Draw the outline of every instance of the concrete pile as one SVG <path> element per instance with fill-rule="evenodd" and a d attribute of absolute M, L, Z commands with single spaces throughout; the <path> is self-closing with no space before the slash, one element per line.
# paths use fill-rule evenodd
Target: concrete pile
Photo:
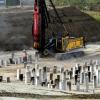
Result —
<path fill-rule="evenodd" d="M 21 68 L 20 70 L 19 67 L 17 70 L 16 79 L 15 81 L 23 82 L 23 83 L 32 85 L 45 87 L 53 89 L 57 89 L 57 90 L 69 92 L 70 91 L 87 92 L 93 92 L 93 94 L 98 87 L 99 89 L 100 83 L 100 67 L 99 69 L 100 64 L 100 60 L 96 60 L 96 61 L 91 60 L 90 62 L 85 62 L 83 65 L 77 64 L 71 68 L 69 69 L 68 69 L 64 67 L 53 66 L 52 68 L 45 66 L 40 65 L 39 60 L 39 56 L 37 52 L 35 55 L 35 60 L 33 63 L 33 57 L 31 55 L 27 55 L 27 60 L 24 64 L 23 61 L 24 60 L 20 57 L 13 60 L 14 64 L 23 64 L 24 73 Z M 8 62 L 7 58 L 6 60 L 0 60 L 0 66 L 7 66 L 12 63 L 8 63 Z M 10 77 L 7 77 L 6 80 L 7 83 L 11 82 L 11 81 Z M 0 82 L 4 81 L 3 80 L 3 76 L 0 76 Z"/>
<path fill-rule="evenodd" d="M 11 53 L 7 55 L 1 56 L 0 57 L 0 66 L 1 68 L 6 67 L 12 65 L 17 65 L 24 64 L 25 68 L 27 64 L 32 64 L 33 61 L 35 61 L 35 53 L 37 52 L 24 51 L 20 52 L 19 55 L 16 51 L 16 53 Z M 25 58 L 24 60 L 25 56 L 24 58 L 24 54 L 26 56 L 26 60 Z M 26 55 L 24 53 L 26 52 Z"/>
<path fill-rule="evenodd" d="M 34 68 L 30 68 L 30 66 L 27 66 L 25 72 L 25 84 L 31 84 L 33 85 L 46 87 L 54 89 L 58 89 L 62 91 L 73 91 L 73 90 L 81 92 L 95 92 L 95 89 L 99 87 L 100 85 L 100 70 L 99 65 L 100 67 L 99 60 L 97 61 L 92 61 L 91 59 L 91 61 L 87 63 L 87 62 L 82 65 L 78 64 L 77 64 L 73 67 L 71 69 L 67 69 L 63 67 L 59 68 L 60 67 L 55 66 L 52 68 L 44 66 L 44 67 L 39 66 L 37 59 L 36 58 L 36 62 L 34 66 L 32 67 Z M 19 70 L 17 70 L 17 74 L 19 74 Z"/>

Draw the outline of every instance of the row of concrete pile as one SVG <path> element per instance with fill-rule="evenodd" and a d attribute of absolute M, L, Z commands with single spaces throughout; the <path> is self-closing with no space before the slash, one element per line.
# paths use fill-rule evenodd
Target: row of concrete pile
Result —
<path fill-rule="evenodd" d="M 97 61 L 92 61 L 92 60 L 88 63 L 86 63 L 81 66 L 82 65 L 76 64 L 74 68 L 73 66 L 70 70 L 63 67 L 59 68 L 60 67 L 54 66 L 53 68 L 45 67 L 47 66 L 43 67 L 39 66 L 39 63 L 38 65 L 37 60 L 34 67 L 26 66 L 25 72 L 26 73 L 22 75 L 20 70 L 18 68 L 17 73 L 17 80 L 24 80 L 25 82 L 25 84 L 30 84 L 38 86 L 42 86 L 50 88 L 57 89 L 64 91 L 72 91 L 74 90 L 86 92 L 94 92 L 95 89 L 99 87 L 100 83 L 100 70 L 99 65 L 100 67 L 99 60 Z"/>
<path fill-rule="evenodd" d="M 20 52 L 19 56 L 18 53 L 12 53 L 1 57 L 0 55 L 0 67 L 6 67 L 12 64 L 16 64 L 15 65 L 19 64 L 28 63 L 33 63 L 31 62 L 35 60 L 35 53 L 33 52 L 27 52 L 25 55 L 25 52 Z M 26 55 L 26 60 L 25 58 Z"/>
<path fill-rule="evenodd" d="M 53 66 L 52 68 L 45 66 L 44 67 L 38 63 L 39 61 L 39 57 L 37 52 L 35 55 L 28 54 L 27 57 L 27 61 L 25 57 L 23 60 L 23 57 L 19 57 L 15 60 L 14 64 L 23 64 L 24 68 L 24 70 L 22 69 L 17 69 L 17 81 L 20 81 L 26 83 L 24 84 L 29 84 L 37 86 L 41 86 L 59 90 L 68 92 L 69 91 L 74 91 L 91 92 L 95 92 L 96 89 L 99 89 L 100 83 L 100 70 L 99 65 L 100 67 L 100 61 L 98 60 L 94 61 L 92 60 L 89 62 L 84 63 L 83 65 L 77 64 L 69 69 L 68 69 L 64 67 Z M 10 82 L 10 77 L 7 77 L 7 82 Z M 2 80 L 3 76 L 0 76 L 0 80 L 2 83 Z M 3 63 L 0 64 L 4 66 L 8 64 L 7 62 L 7 64 Z M 35 60 L 34 62 L 33 57 L 34 55 Z M 6 64 L 4 65 L 2 64 Z"/>

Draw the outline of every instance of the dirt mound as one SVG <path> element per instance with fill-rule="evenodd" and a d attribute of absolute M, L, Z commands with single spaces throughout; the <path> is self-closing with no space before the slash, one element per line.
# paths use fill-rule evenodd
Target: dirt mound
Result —
<path fill-rule="evenodd" d="M 32 8 L 14 8 L 14 11 L 13 9 L 5 10 L 0 10 L 0 35 L 1 33 L 0 40 L 0 47 L 8 50 L 17 49 L 21 49 L 26 48 L 32 46 L 33 41 L 32 38 L 32 32 L 33 12 Z M 66 26 L 67 29 L 71 36 L 75 36 L 77 37 L 82 36 L 86 36 L 88 41 L 95 41 L 100 40 L 100 23 L 98 22 L 94 19 L 88 15 L 73 7 L 65 7 L 63 8 L 58 8 L 58 11 L 63 21 Z M 59 24 L 59 22 L 53 10 L 50 10 L 51 24 L 49 24 L 49 27 L 46 33 L 47 33 L 47 39 L 51 32 L 57 33 L 60 32 L 62 33 L 65 33 L 63 28 L 61 24 Z"/>
<path fill-rule="evenodd" d="M 74 36 L 78 37 L 81 36 L 85 36 L 87 37 L 87 41 L 95 41 L 100 40 L 99 38 L 100 38 L 99 32 L 100 34 L 100 27 L 99 29 L 100 25 L 100 22 L 98 22 L 90 16 L 83 12 L 82 12 L 74 7 L 65 7 L 63 8 L 59 8 L 58 11 L 59 14 L 62 19 L 62 20 L 66 27 L 68 32 L 69 32 L 70 36 Z M 60 21 L 56 18 L 56 15 L 52 12 L 54 11 L 50 11 L 50 15 L 52 19 L 52 23 L 49 28 L 49 29 L 51 28 L 52 31 L 52 28 L 53 27 L 53 30 L 56 32 L 60 32 L 60 30 L 63 34 L 64 32 L 64 28 L 63 30 L 62 24 L 61 26 L 58 22 Z M 54 25 L 53 22 L 55 23 Z"/>

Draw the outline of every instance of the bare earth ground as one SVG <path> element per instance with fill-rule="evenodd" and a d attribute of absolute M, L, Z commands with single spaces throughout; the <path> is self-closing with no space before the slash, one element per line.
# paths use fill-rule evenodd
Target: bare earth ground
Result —
<path fill-rule="evenodd" d="M 0 97 L 0 100 L 74 100 L 72 99 L 27 99 L 21 98 L 9 97 Z M 73 99 L 76 100 L 91 100 L 89 99 Z M 95 100 L 99 100 L 97 99 L 92 99 Z"/>
<path fill-rule="evenodd" d="M 0 100 L 74 100 L 72 99 L 27 99 L 21 98 L 9 97 L 0 97 Z M 76 100 L 91 100 L 89 99 L 73 99 Z M 97 99 L 92 99 L 95 100 L 99 100 Z"/>
<path fill-rule="evenodd" d="M 21 49 L 27 47 L 25 46 L 29 46 L 29 47 L 33 45 L 32 31 L 33 15 L 33 8 L 31 7 L 24 7 L 22 8 L 14 8 L 4 9 L 0 9 L 0 35 L 1 33 L 0 42 L 0 47 L 6 49 L 8 49 L 9 47 L 10 50 L 15 49 Z M 99 22 L 87 14 L 73 7 L 62 7 L 57 9 L 59 13 L 59 14 L 63 21 L 66 27 L 68 32 L 69 32 L 71 36 L 77 37 L 82 36 L 86 36 L 87 40 L 90 41 L 95 41 L 100 40 L 100 22 Z M 65 32 L 61 24 L 57 22 L 59 21 L 58 20 L 53 10 L 49 9 L 50 19 L 51 17 L 51 23 L 50 23 L 48 28 L 46 32 L 46 35 L 47 41 L 48 39 L 52 33 L 53 31 L 56 35 L 59 31 L 60 32 L 65 34 Z M 2 42 L 3 41 L 5 42 Z"/>

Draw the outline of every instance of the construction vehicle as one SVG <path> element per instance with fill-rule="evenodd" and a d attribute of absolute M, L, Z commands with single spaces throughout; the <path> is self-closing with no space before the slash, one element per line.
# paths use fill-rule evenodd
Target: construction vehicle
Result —
<path fill-rule="evenodd" d="M 49 0 L 50 3 L 53 8 L 56 15 L 60 23 L 60 25 L 61 23 L 64 29 L 66 34 L 65 36 L 57 37 L 52 37 L 48 43 L 46 44 L 45 40 L 46 38 L 45 36 L 46 32 L 45 32 L 47 27 L 48 27 L 49 22 L 50 24 L 50 18 L 49 13 L 48 13 L 46 4 L 45 0 L 34 0 L 34 22 L 32 30 L 33 32 L 34 49 L 38 50 L 41 53 L 45 55 L 49 54 L 48 53 L 48 51 L 53 52 L 64 52 L 68 51 L 67 52 L 74 49 L 83 47 L 84 44 L 83 37 L 76 38 L 72 38 L 70 37 L 66 28 L 56 9 L 52 1 L 53 0 Z"/>

